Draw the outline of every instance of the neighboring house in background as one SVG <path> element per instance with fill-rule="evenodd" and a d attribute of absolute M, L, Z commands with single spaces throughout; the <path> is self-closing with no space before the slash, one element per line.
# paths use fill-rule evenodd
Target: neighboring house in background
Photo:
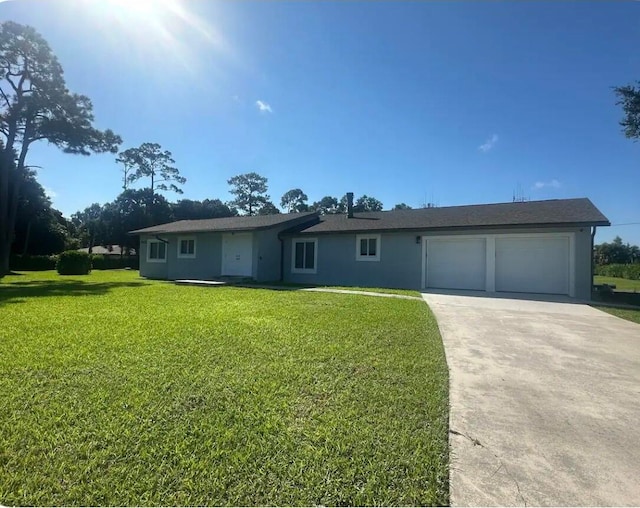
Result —
<path fill-rule="evenodd" d="M 92 254 L 97 255 L 112 256 L 116 256 L 127 255 L 125 250 L 119 245 L 109 245 L 105 246 L 94 246 L 92 249 Z M 88 253 L 90 248 L 78 248 L 79 251 Z M 135 256 L 137 252 L 133 249 L 129 249 L 130 256 Z"/>
<path fill-rule="evenodd" d="M 211 279 L 221 276 L 245 276 L 263 282 L 279 280 L 305 284 L 433 289 L 449 289 L 565 295 L 587 300 L 591 297 L 593 236 L 596 227 L 611 225 L 606 217 L 586 198 L 360 213 L 350 211 L 346 214 L 319 216 L 315 213 L 288 214 L 175 222 L 131 232 L 140 235 L 140 271 L 142 276 L 165 279 Z"/>

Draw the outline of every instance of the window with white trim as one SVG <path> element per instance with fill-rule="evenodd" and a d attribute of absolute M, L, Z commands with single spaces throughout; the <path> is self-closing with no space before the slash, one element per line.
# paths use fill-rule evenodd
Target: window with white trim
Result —
<path fill-rule="evenodd" d="M 381 240 L 380 235 L 356 235 L 356 261 L 380 261 L 380 246 Z"/>
<path fill-rule="evenodd" d="M 148 240 L 147 245 L 147 262 L 166 262 L 166 243 L 158 240 Z"/>
<path fill-rule="evenodd" d="M 196 241 L 195 237 L 180 237 L 178 240 L 178 258 L 196 258 Z"/>
<path fill-rule="evenodd" d="M 292 273 L 311 273 L 315 274 L 317 270 L 317 239 L 295 239 L 292 243 L 292 265 L 291 269 Z"/>

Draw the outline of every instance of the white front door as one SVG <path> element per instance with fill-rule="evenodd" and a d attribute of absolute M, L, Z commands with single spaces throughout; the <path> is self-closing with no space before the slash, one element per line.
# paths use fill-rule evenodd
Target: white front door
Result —
<path fill-rule="evenodd" d="M 222 236 L 222 267 L 221 274 L 224 276 L 252 276 L 252 244 L 253 242 L 252 233 L 229 233 Z"/>
<path fill-rule="evenodd" d="M 553 236 L 534 235 L 530 237 L 496 238 L 495 291 L 555 294 L 570 294 L 570 240 L 568 236 Z"/>
<path fill-rule="evenodd" d="M 452 236 L 446 239 L 427 239 L 426 276 L 425 286 L 429 288 L 471 290 L 486 290 L 486 240 L 482 238 L 469 238 Z"/>

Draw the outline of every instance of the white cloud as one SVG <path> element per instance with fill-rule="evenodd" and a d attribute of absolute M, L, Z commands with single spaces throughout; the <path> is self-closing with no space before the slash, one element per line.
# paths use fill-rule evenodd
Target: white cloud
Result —
<path fill-rule="evenodd" d="M 261 113 L 273 113 L 271 106 L 267 103 L 261 100 L 257 100 L 255 104 Z"/>
<path fill-rule="evenodd" d="M 534 184 L 532 188 L 535 190 L 540 190 L 544 188 L 550 188 L 557 189 L 561 187 L 561 184 L 558 180 L 554 179 L 550 180 L 552 181 L 546 182 L 542 181 L 538 181 Z"/>
<path fill-rule="evenodd" d="M 57 197 L 57 193 L 52 189 L 47 187 L 44 187 L 44 189 L 46 196 L 50 199 L 54 199 Z"/>
<path fill-rule="evenodd" d="M 479 150 L 485 153 L 491 150 L 495 145 L 498 142 L 499 138 L 497 134 L 493 134 L 486 142 L 478 147 Z"/>

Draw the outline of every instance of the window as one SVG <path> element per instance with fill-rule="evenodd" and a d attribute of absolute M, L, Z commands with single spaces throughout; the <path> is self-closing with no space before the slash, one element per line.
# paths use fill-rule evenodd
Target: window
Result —
<path fill-rule="evenodd" d="M 315 274 L 317 270 L 317 239 L 299 239 L 293 241 L 292 264 L 292 273 L 311 273 Z"/>
<path fill-rule="evenodd" d="M 147 262 L 166 262 L 166 245 L 164 242 L 157 240 L 148 240 L 147 245 Z"/>
<path fill-rule="evenodd" d="M 178 258 L 196 258 L 196 239 L 193 237 L 180 237 L 178 240 Z"/>
<path fill-rule="evenodd" d="M 380 235 L 356 235 L 356 261 L 380 261 Z"/>

